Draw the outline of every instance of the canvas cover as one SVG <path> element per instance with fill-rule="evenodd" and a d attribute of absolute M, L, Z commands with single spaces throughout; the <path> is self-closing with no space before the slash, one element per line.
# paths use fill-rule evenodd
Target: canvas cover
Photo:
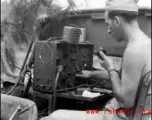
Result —
<path fill-rule="evenodd" d="M 30 100 L 26 99 L 13 96 L 2 94 L 1 95 L 1 120 L 9 120 L 19 105 L 21 105 L 21 109 L 16 115 L 13 119 L 14 120 L 38 120 L 37 117 L 37 108 L 34 102 Z"/>

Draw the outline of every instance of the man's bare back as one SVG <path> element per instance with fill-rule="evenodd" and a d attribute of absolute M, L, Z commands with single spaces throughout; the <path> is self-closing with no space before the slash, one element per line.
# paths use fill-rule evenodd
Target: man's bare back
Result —
<path fill-rule="evenodd" d="M 125 101 L 127 105 L 128 106 L 121 106 L 121 102 L 120 105 L 121 107 L 125 109 L 131 109 L 134 105 L 136 95 L 138 88 L 139 83 L 142 78 L 150 71 L 151 71 L 151 42 L 150 38 L 149 38 L 141 31 L 140 31 L 136 33 L 137 36 L 133 37 L 137 39 L 133 40 L 129 43 L 128 44 L 124 53 L 122 65 L 122 72 L 121 77 L 122 75 L 121 82 L 121 93 L 120 93 L 124 99 L 126 95 L 128 99 L 126 100 Z"/>
<path fill-rule="evenodd" d="M 130 44 L 126 47 L 126 51 L 132 52 L 134 53 L 134 51 L 140 51 L 138 52 L 139 54 L 133 54 L 138 57 L 138 56 L 142 56 L 141 60 L 140 58 L 141 63 L 141 67 L 140 65 L 141 68 L 143 63 L 144 65 L 141 76 L 142 79 L 150 70 L 151 72 L 151 39 L 146 35 L 143 33 L 142 35 L 138 36 L 137 35 L 137 39 L 134 43 Z M 124 52 L 124 57 L 126 53 L 127 52 Z"/>

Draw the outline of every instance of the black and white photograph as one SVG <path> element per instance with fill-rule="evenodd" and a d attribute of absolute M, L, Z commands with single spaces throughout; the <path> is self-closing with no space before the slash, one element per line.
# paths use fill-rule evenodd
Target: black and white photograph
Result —
<path fill-rule="evenodd" d="M 152 111 L 151 108 L 151 25 L 151 0 L 1 0 L 1 87 L 1 120 L 151 120 Z"/>

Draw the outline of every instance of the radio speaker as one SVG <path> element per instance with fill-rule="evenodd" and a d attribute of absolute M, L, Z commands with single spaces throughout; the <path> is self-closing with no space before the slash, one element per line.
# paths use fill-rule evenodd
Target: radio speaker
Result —
<path fill-rule="evenodd" d="M 80 36 L 81 32 L 81 30 L 75 27 L 64 26 L 66 27 L 64 27 L 63 36 L 63 41 L 65 41 L 69 43 L 78 43 L 79 41 Z"/>

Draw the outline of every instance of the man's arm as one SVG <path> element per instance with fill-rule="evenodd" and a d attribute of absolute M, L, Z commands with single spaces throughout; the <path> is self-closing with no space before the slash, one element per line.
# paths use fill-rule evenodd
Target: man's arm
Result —
<path fill-rule="evenodd" d="M 110 72 L 110 80 L 111 78 L 113 92 L 116 98 L 120 105 L 123 109 L 131 109 L 134 105 L 136 95 L 140 79 L 141 79 L 141 75 L 143 67 L 144 67 L 144 63 L 145 59 L 143 54 L 142 54 L 143 52 L 138 49 L 132 48 L 130 48 L 125 51 L 123 61 L 122 67 L 122 71 L 121 80 L 118 73 L 114 71 Z M 103 56 L 105 61 L 109 61 L 109 59 L 103 54 L 102 53 L 102 58 Z M 110 63 L 108 68 L 106 69 L 110 69 L 114 66 L 110 67 Z M 108 66 L 108 65 L 108 63 L 106 63 L 107 65 L 104 66 L 107 66 Z"/>
<path fill-rule="evenodd" d="M 124 55 L 124 60 L 122 68 L 122 77 L 120 82 L 120 98 L 119 95 L 115 97 L 119 100 L 121 107 L 128 109 L 133 107 L 134 105 L 135 100 L 137 91 L 138 89 L 139 83 L 142 76 L 142 71 L 146 62 L 146 58 L 142 50 L 138 48 L 131 48 L 127 50 L 126 51 Z M 111 80 L 114 81 L 114 80 L 115 79 Z"/>
<path fill-rule="evenodd" d="M 79 74 L 75 75 L 78 77 L 87 78 L 98 78 L 96 79 L 100 78 L 98 79 L 110 80 L 109 75 L 107 70 L 100 70 L 92 71 L 85 70 L 81 71 L 81 74 Z"/>

